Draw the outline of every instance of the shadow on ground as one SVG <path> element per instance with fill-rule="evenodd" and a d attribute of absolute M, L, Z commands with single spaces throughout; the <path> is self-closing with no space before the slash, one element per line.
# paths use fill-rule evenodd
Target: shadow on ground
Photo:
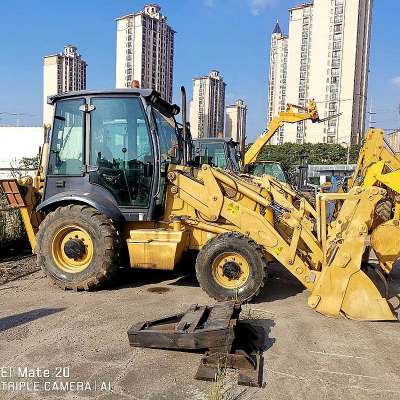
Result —
<path fill-rule="evenodd" d="M 104 287 L 107 290 L 117 290 L 125 288 L 134 288 L 146 285 L 159 284 L 165 284 L 166 281 L 173 281 L 167 285 L 199 287 L 195 273 L 195 258 L 193 254 L 188 254 L 181 260 L 174 270 L 170 271 L 156 270 L 134 269 L 129 266 L 125 266 L 119 270 L 117 276 Z"/>
<path fill-rule="evenodd" d="M 160 293 L 167 291 L 166 287 L 177 286 L 199 287 L 194 268 L 195 263 L 193 258 L 186 258 L 180 262 L 176 269 L 172 271 L 146 270 L 133 269 L 129 267 L 122 268 L 114 279 L 105 286 L 105 290 L 117 290 L 125 288 L 134 288 L 146 285 L 155 285 L 160 284 Z M 269 267 L 268 274 L 268 278 L 260 294 L 254 299 L 253 303 L 262 303 L 285 299 L 296 295 L 306 290 L 297 279 L 293 276 L 285 268 L 278 264 L 273 264 Z M 154 292 L 158 293 L 155 288 Z"/>
<path fill-rule="evenodd" d="M 301 283 L 288 271 L 284 267 L 279 264 L 271 264 L 268 270 L 268 277 L 263 288 L 258 296 L 252 301 L 255 303 L 271 302 L 292 297 L 304 291 L 305 289 Z"/>
<path fill-rule="evenodd" d="M 260 352 L 264 352 L 271 348 L 274 344 L 277 339 L 270 337 L 271 329 L 276 325 L 274 320 L 268 319 L 253 319 L 248 319 L 240 320 L 240 321 L 237 327 L 235 337 L 238 343 L 239 343 L 244 347 L 240 347 L 247 351 L 250 355 L 253 351 Z"/>
<path fill-rule="evenodd" d="M 24 256 L 28 256 L 32 255 L 32 251 L 29 246 L 29 242 L 24 238 L 24 239 L 5 244 L 0 244 L 0 262 L 5 262 L 17 260 Z"/>
<path fill-rule="evenodd" d="M 41 309 L 36 309 L 26 312 L 9 316 L 8 317 L 0 318 L 0 332 L 3 332 L 7 330 L 30 322 L 65 310 L 65 308 L 39 308 Z"/>

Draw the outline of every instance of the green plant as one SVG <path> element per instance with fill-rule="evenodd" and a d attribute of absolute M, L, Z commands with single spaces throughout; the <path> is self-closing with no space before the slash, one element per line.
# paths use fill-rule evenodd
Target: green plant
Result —
<path fill-rule="evenodd" d="M 5 198 L 4 194 L 0 193 L 0 248 L 8 243 L 16 241 L 22 238 L 25 234 L 23 224 L 18 210 L 4 210 L 9 206 Z"/>
<path fill-rule="evenodd" d="M 39 167 L 39 155 L 38 155 L 34 157 L 22 157 L 22 158 L 18 160 L 16 159 L 11 162 L 10 161 L 11 172 L 12 176 L 17 179 L 18 179 L 24 176 L 30 171 L 34 171 L 38 169 Z"/>
<path fill-rule="evenodd" d="M 281 145 L 266 145 L 258 158 L 258 161 L 279 161 L 286 172 L 295 172 L 300 163 L 300 154 L 307 154 L 309 164 L 329 165 L 332 164 L 347 164 L 347 155 L 348 149 L 338 144 L 313 144 L 309 143 L 301 144 L 285 143 Z M 356 163 L 359 151 L 359 146 L 352 146 L 350 149 L 350 163 Z"/>

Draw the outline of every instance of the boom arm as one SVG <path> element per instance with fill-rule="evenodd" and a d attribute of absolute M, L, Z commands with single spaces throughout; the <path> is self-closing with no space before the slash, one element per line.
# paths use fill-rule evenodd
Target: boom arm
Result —
<path fill-rule="evenodd" d="M 248 165 L 254 163 L 257 159 L 258 155 L 266 144 L 274 135 L 278 130 L 281 127 L 286 123 L 294 123 L 309 120 L 313 122 L 319 122 L 319 117 L 315 101 L 311 100 L 306 107 L 296 105 L 288 104 L 286 112 L 280 112 L 278 116 L 272 119 L 267 129 L 245 153 L 244 161 L 244 165 Z M 304 112 L 295 112 L 294 109 L 300 110 Z"/>

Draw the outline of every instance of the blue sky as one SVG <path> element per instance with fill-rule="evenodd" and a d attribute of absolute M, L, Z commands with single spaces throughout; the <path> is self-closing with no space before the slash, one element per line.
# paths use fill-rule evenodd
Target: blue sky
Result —
<path fill-rule="evenodd" d="M 115 17 L 143 9 L 144 1 L 126 0 L 0 0 L 0 112 L 31 114 L 21 118 L 21 124 L 41 124 L 42 102 L 42 56 L 61 51 L 64 45 L 70 43 L 76 45 L 88 63 L 88 88 L 111 88 L 115 86 Z M 286 33 L 288 22 L 288 8 L 299 2 L 291 0 L 158 0 L 163 12 L 168 18 L 170 24 L 176 31 L 174 85 L 175 101 L 179 103 L 179 88 L 181 84 L 187 86 L 190 98 L 193 77 L 207 74 L 212 69 L 220 70 L 227 84 L 227 104 L 241 97 L 248 103 L 248 135 L 251 140 L 264 129 L 267 97 L 267 76 L 270 34 L 277 18 Z M 400 49 L 398 45 L 400 5 L 399 0 L 375 0 L 374 13 L 369 97 L 377 114 L 374 118 L 378 126 L 390 129 L 400 126 Z M 0 123 L 15 123 L 15 118 L 0 115 Z"/>

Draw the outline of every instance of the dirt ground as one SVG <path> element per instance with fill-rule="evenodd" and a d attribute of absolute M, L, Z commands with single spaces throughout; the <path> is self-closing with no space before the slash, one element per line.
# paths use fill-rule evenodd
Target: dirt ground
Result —
<path fill-rule="evenodd" d="M 210 396 L 212 384 L 194 380 L 201 355 L 148 349 L 129 348 L 126 331 L 134 322 L 156 318 L 183 311 L 193 303 L 208 304 L 212 302 L 198 286 L 192 274 L 137 271 L 121 273 L 118 279 L 102 291 L 87 293 L 64 292 L 53 286 L 39 271 L 0 286 L 0 399 L 99 399 L 103 400 L 126 399 L 206 399 Z M 235 386 L 235 376 L 229 375 L 225 381 L 225 399 L 344 399 L 348 400 L 377 399 L 400 399 L 400 339 L 398 323 L 360 323 L 352 321 L 330 319 L 316 313 L 307 306 L 307 294 L 297 282 L 279 266 L 274 266 L 271 271 L 267 284 L 255 303 L 251 305 L 252 315 L 260 320 L 269 331 L 269 347 L 264 354 L 266 387 L 262 389 Z M 35 260 L 31 257 L 0 264 L 0 268 L 18 268 L 21 264 L 29 264 L 34 268 Z M 49 369 L 49 377 L 37 377 Z M 27 385 L 28 389 L 18 387 L 18 382 Z M 392 285 L 396 292 L 400 292 L 400 287 Z M 25 378 L 24 373 L 35 375 Z M 400 274 L 396 278 L 400 283 Z"/>
<path fill-rule="evenodd" d="M 0 285 L 16 280 L 31 274 L 35 272 L 40 271 L 36 264 L 35 258 L 31 256 L 29 251 L 25 251 L 23 255 L 14 255 L 12 253 L 0 258 Z"/>

